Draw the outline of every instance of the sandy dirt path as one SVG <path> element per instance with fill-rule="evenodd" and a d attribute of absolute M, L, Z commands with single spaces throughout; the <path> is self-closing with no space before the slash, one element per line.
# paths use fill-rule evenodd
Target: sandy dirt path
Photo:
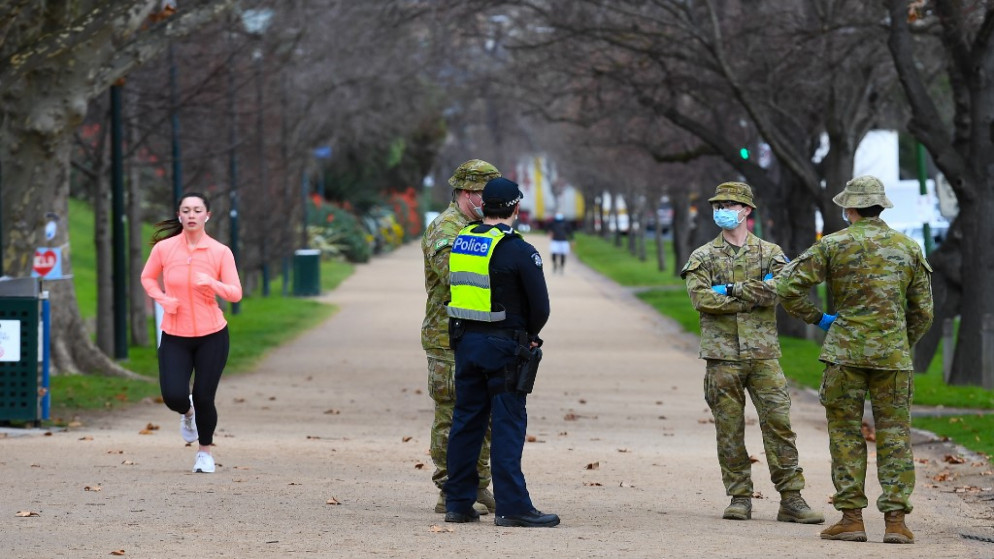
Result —
<path fill-rule="evenodd" d="M 553 314 L 545 332 L 545 359 L 528 406 L 530 442 L 525 447 L 524 470 L 535 505 L 563 517 L 558 529 L 497 528 L 488 515 L 478 524 L 450 525 L 432 511 L 436 498 L 427 448 L 433 406 L 426 392 L 426 362 L 418 340 L 424 302 L 421 256 L 415 243 L 363 266 L 326 299 L 341 307 L 334 317 L 272 353 L 251 373 L 224 377 L 219 392 L 218 471 L 212 475 L 190 473 L 196 449 L 185 446 L 177 431 L 178 417 L 160 404 L 140 404 L 124 412 L 87 418 L 82 426 L 52 433 L 1 433 L 0 558 L 106 557 L 119 550 L 132 558 L 395 557 L 862 557 L 980 558 L 994 556 L 994 544 L 962 538 L 964 532 L 980 533 L 991 526 L 989 509 L 954 495 L 956 469 L 990 469 L 990 465 L 944 464 L 941 445 L 918 444 L 919 482 L 909 523 L 920 542 L 912 546 L 882 545 L 883 516 L 867 508 L 868 543 L 825 542 L 818 538 L 819 527 L 775 522 L 778 498 L 771 484 L 753 409 L 747 433 L 756 487 L 766 498 L 755 500 L 753 521 L 724 521 L 719 517 L 726 503 L 714 450 L 714 429 L 702 395 L 703 362 L 696 358 L 697 341 L 613 284 L 571 259 L 564 275 L 549 275 Z M 832 492 L 824 413 L 808 392 L 795 392 L 792 414 L 808 485 L 804 496 L 833 522 L 838 515 L 826 501 Z M 948 468 L 954 473 L 946 484 L 931 479 Z M 152 435 L 139 434 L 150 423 L 160 426 Z M 872 501 L 880 490 L 875 481 L 868 484 Z M 36 512 L 39 516 L 17 517 L 18 510 Z M 544 252 L 544 238 L 530 238 Z"/>

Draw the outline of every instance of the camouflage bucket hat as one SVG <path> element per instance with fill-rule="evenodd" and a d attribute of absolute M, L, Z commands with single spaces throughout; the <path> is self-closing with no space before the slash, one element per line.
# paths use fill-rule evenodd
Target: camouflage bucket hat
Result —
<path fill-rule="evenodd" d="M 753 201 L 753 195 L 751 187 L 748 184 L 740 182 L 728 182 L 720 184 L 716 188 L 715 195 L 707 200 L 710 203 L 721 201 L 732 201 L 741 203 L 749 206 L 755 209 L 756 207 Z"/>
<path fill-rule="evenodd" d="M 462 164 L 457 168 L 448 182 L 452 188 L 471 191 L 482 191 L 488 181 L 501 176 L 500 172 L 491 164 L 485 161 L 477 159 L 472 159 Z"/>
<path fill-rule="evenodd" d="M 832 199 L 835 204 L 843 208 L 865 208 L 878 205 L 884 208 L 892 208 L 894 204 L 886 197 L 884 185 L 878 178 L 871 176 L 859 176 L 847 182 L 843 191 Z"/>

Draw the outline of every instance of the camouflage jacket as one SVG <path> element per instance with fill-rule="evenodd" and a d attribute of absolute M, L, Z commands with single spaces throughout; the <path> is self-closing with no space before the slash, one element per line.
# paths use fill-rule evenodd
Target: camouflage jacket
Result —
<path fill-rule="evenodd" d="M 837 318 L 829 329 L 819 359 L 826 362 L 866 368 L 897 370 L 912 370 L 911 347 L 930 327 L 934 315 L 930 281 L 931 268 L 914 240 L 890 228 L 880 218 L 864 218 L 841 231 L 826 236 L 789 264 L 777 280 L 777 291 L 787 312 L 809 323 L 817 323 L 823 313 L 807 298 L 810 288 L 826 280 L 836 307 Z"/>
<path fill-rule="evenodd" d="M 424 258 L 424 271 L 427 299 L 421 335 L 422 347 L 426 350 L 440 349 L 449 350 L 448 323 L 446 304 L 450 299 L 449 270 L 449 259 L 452 243 L 460 231 L 470 223 L 468 219 L 453 202 L 449 207 L 433 220 L 424 233 L 421 245 Z"/>
<path fill-rule="evenodd" d="M 781 354 L 777 330 L 775 309 L 777 302 L 774 280 L 762 280 L 768 274 L 777 275 L 788 262 L 780 246 L 762 240 L 750 233 L 742 247 L 737 250 L 720 235 L 714 241 L 695 250 L 681 272 L 694 308 L 700 313 L 700 326 L 701 330 L 700 357 L 706 359 L 735 360 L 770 359 L 779 358 Z M 722 295 L 715 292 L 711 286 L 735 283 L 731 294 Z"/>

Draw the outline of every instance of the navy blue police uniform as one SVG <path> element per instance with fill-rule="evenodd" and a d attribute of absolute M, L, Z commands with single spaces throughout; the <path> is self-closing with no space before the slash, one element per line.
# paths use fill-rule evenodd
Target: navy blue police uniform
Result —
<path fill-rule="evenodd" d="M 532 504 L 521 468 L 521 459 L 527 425 L 526 394 L 507 387 L 504 371 L 517 365 L 520 345 L 532 342 L 541 343 L 539 333 L 548 320 L 550 309 L 548 293 L 539 252 L 509 226 L 476 224 L 463 231 L 494 236 L 493 227 L 505 234 L 492 250 L 489 262 L 489 284 L 492 310 L 501 310 L 489 318 L 503 317 L 499 320 L 484 321 L 450 317 L 451 343 L 455 353 L 455 381 L 456 399 L 447 455 L 448 479 L 444 486 L 447 513 L 471 516 L 478 486 L 477 461 L 488 423 L 491 427 L 491 464 L 496 505 L 495 522 L 500 525 L 522 526 L 531 524 L 502 524 L 501 519 L 541 515 Z M 459 248 L 453 244 L 453 255 Z"/>

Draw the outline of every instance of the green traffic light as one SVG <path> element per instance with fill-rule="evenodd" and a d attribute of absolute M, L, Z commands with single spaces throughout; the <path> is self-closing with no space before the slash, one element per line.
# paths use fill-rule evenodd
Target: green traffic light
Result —
<path fill-rule="evenodd" d="M 740 157 L 744 160 L 748 160 L 750 156 L 750 152 L 748 148 L 744 147 L 740 149 Z"/>

